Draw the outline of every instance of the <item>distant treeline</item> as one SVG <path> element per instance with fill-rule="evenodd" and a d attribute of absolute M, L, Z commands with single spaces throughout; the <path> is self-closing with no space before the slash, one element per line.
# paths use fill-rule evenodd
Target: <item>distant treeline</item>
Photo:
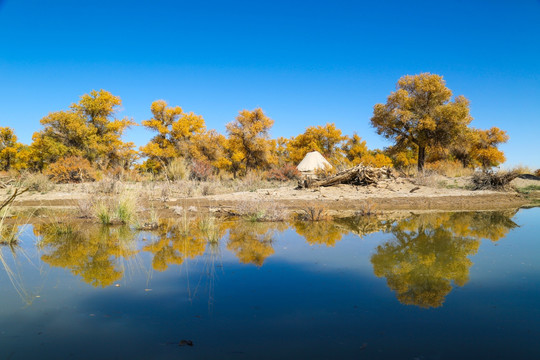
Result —
<path fill-rule="evenodd" d="M 39 121 L 43 128 L 34 134 L 30 146 L 19 143 L 13 129 L 0 126 L 0 171 L 23 170 L 42 172 L 66 162 L 84 164 L 98 170 L 129 169 L 160 174 L 180 160 L 203 174 L 229 173 L 239 177 L 252 170 L 268 170 L 298 163 L 310 151 L 319 151 L 338 169 L 361 163 L 378 167 L 391 166 L 402 168 L 416 165 L 420 171 L 426 166 L 437 166 L 448 163 L 466 168 L 490 168 L 505 161 L 504 153 L 496 147 L 509 139 L 506 132 L 494 127 L 488 130 L 470 128 L 469 100 L 462 96 L 453 97 L 441 76 L 427 73 L 404 77 L 398 81 L 396 90 L 388 96 L 386 103 L 375 105 L 371 124 L 380 135 L 392 140 L 394 144 L 388 148 L 371 150 L 357 133 L 347 137 L 334 123 L 306 128 L 305 132 L 294 137 L 271 139 L 268 133 L 274 123 L 260 108 L 240 111 L 236 119 L 226 125 L 226 134 L 221 134 L 213 129 L 207 129 L 203 117 L 192 112 L 185 112 L 180 106 L 171 106 L 161 99 L 151 103 L 152 118 L 140 124 L 156 134 L 148 144 L 136 149 L 134 143 L 122 141 L 122 135 L 128 127 L 139 125 L 130 118 L 117 119 L 116 114 L 122 99 L 105 90 L 93 91 L 84 95 L 68 109 L 51 113 Z"/>

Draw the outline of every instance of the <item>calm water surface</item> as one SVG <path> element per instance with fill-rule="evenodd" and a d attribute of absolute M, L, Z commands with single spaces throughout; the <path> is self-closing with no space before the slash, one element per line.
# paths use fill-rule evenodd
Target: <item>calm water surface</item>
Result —
<path fill-rule="evenodd" d="M 538 208 L 516 212 L 446 213 L 405 216 L 397 220 L 359 219 L 313 223 L 252 223 L 241 221 L 218 222 L 208 218 L 188 226 L 181 221 L 169 221 L 153 232 L 137 232 L 125 227 L 77 227 L 58 230 L 46 225 L 27 226 L 17 247 L 0 246 L 0 359 L 406 359 L 540 359 L 540 212 Z M 178 346 L 182 340 L 191 340 L 194 346 Z"/>

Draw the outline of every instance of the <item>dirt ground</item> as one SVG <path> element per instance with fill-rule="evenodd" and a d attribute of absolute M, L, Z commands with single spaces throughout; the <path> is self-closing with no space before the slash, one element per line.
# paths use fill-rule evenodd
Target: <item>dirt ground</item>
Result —
<path fill-rule="evenodd" d="M 408 211 L 498 210 L 517 208 L 523 206 L 537 204 L 540 197 L 540 191 L 533 191 L 525 194 L 515 191 L 503 192 L 482 190 L 474 191 L 465 189 L 469 178 L 458 178 L 432 177 L 428 179 L 414 179 L 400 178 L 396 180 L 379 182 L 376 186 L 360 186 L 342 185 L 312 189 L 295 189 L 294 185 L 248 191 L 224 193 L 209 195 L 186 195 L 186 191 L 180 191 L 184 185 L 178 184 L 175 188 L 168 184 L 121 184 L 121 192 L 131 194 L 144 203 L 171 214 L 178 208 L 188 208 L 192 211 L 210 210 L 217 212 L 228 212 L 246 202 L 272 202 L 282 205 L 287 211 L 299 211 L 310 206 L 320 206 L 331 212 L 345 216 L 355 212 L 367 209 L 379 212 Z M 96 195 L 96 184 L 67 184 L 56 186 L 54 190 L 42 193 L 36 192 L 29 192 L 19 196 L 13 206 L 19 208 L 49 208 L 64 209 L 75 212 L 81 202 L 87 201 Z M 515 179 L 512 184 L 518 188 L 524 188 L 531 185 L 540 188 L 540 179 Z M 3 189 L 0 196 L 7 196 L 9 189 Z M 107 196 L 120 196 L 118 191 Z"/>

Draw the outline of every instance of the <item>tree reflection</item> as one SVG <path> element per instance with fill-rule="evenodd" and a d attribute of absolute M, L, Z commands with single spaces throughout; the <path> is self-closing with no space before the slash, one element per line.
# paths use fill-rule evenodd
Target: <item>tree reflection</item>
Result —
<path fill-rule="evenodd" d="M 229 239 L 226 248 L 235 253 L 241 263 L 251 263 L 258 266 L 262 266 L 266 258 L 274 254 L 273 243 L 273 239 L 277 231 L 281 231 L 288 226 L 283 223 L 259 222 L 253 222 L 241 221 L 236 223 L 229 230 Z"/>
<path fill-rule="evenodd" d="M 195 258 L 204 254 L 208 241 L 211 238 L 217 241 L 223 235 L 225 231 L 220 229 L 219 226 L 207 219 L 196 222 L 188 222 L 184 223 L 177 221 L 166 221 L 161 223 L 155 235 L 152 243 L 142 249 L 153 254 L 152 267 L 158 271 L 164 271 L 171 265 L 179 265 L 183 263 L 186 258 Z"/>
<path fill-rule="evenodd" d="M 320 221 L 314 222 L 296 221 L 292 223 L 292 225 L 297 233 L 297 234 L 305 238 L 306 241 L 311 245 L 324 245 L 328 247 L 332 247 L 336 245 L 349 230 L 346 229 L 340 226 L 335 222 L 331 221 Z"/>
<path fill-rule="evenodd" d="M 388 286 L 396 292 L 398 300 L 403 304 L 414 305 L 425 308 L 442 306 L 446 296 L 452 289 L 452 284 L 463 287 L 469 280 L 469 270 L 473 263 L 468 257 L 477 253 L 482 238 L 495 241 L 505 236 L 509 231 L 517 226 L 510 218 L 514 213 L 494 212 L 484 213 L 436 213 L 414 216 L 396 223 L 390 230 L 395 238 L 377 247 L 376 252 L 371 258 L 375 276 L 386 278 Z"/>
<path fill-rule="evenodd" d="M 124 269 L 121 263 L 121 259 L 127 259 L 139 253 L 135 248 L 135 233 L 127 227 L 108 227 L 77 229 L 67 228 L 59 229 L 57 224 L 43 224 L 34 226 L 34 232 L 41 237 L 39 245 L 44 252 L 40 260 L 52 266 L 67 268 L 75 275 L 80 276 L 85 282 L 97 287 L 106 287 L 121 279 L 124 273 Z"/>

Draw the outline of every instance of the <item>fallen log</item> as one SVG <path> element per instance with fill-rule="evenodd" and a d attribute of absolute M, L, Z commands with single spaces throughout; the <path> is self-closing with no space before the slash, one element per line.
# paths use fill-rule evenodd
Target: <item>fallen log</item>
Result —
<path fill-rule="evenodd" d="M 385 179 L 395 179 L 396 177 L 391 169 L 386 167 L 378 168 L 371 167 L 371 166 L 358 165 L 354 167 L 340 172 L 335 175 L 325 179 L 320 180 L 306 179 L 299 181 L 299 188 L 303 188 L 326 187 L 341 184 L 345 184 L 365 186 L 378 183 L 378 181 Z"/>

